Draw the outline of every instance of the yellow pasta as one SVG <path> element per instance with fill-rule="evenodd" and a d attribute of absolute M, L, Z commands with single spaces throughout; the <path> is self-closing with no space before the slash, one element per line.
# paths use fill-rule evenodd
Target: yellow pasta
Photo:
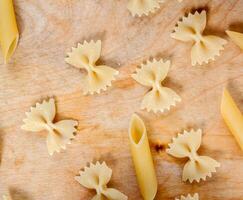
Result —
<path fill-rule="evenodd" d="M 171 107 L 176 105 L 176 103 L 181 101 L 180 97 L 176 92 L 171 89 L 167 87 L 162 86 L 162 82 L 166 77 L 169 71 L 170 65 L 170 61 L 166 61 L 166 62 L 161 59 L 158 62 L 155 58 L 151 61 L 147 60 L 146 64 L 141 64 L 141 68 L 137 68 L 135 73 L 133 75 L 132 73 L 132 78 L 138 82 L 139 83 L 143 85 L 151 88 L 152 89 L 148 91 L 143 98 L 141 105 L 141 109 L 146 109 L 148 112 L 152 110 L 155 113 L 159 111 L 163 113 L 167 110 L 168 112 L 171 108 Z"/>
<path fill-rule="evenodd" d="M 187 196 L 183 196 L 183 194 L 180 198 L 180 199 L 177 198 L 174 200 L 199 200 L 199 196 L 198 193 L 195 193 L 192 197 L 189 193 Z"/>
<path fill-rule="evenodd" d="M 131 12 L 132 16 L 134 16 L 138 15 L 140 18 L 143 14 L 144 15 L 148 16 L 150 14 L 148 13 L 153 13 L 160 7 L 160 3 L 164 2 L 162 1 L 164 0 L 133 0 L 129 0 L 128 3 L 127 7 L 130 12 Z"/>
<path fill-rule="evenodd" d="M 127 200 L 128 198 L 127 196 L 116 189 L 108 187 L 107 185 L 109 182 L 111 178 L 112 174 L 112 169 L 111 169 L 107 166 L 105 162 L 99 163 L 101 162 L 96 162 L 95 164 L 91 163 L 89 167 L 85 167 L 83 171 L 80 171 L 80 175 L 75 177 L 75 181 L 76 180 L 83 186 L 89 189 L 93 189 L 96 190 L 96 195 L 91 199 L 94 200 L 106 200 L 104 199 L 111 200 Z"/>
<path fill-rule="evenodd" d="M 154 166 L 150 149 L 149 142 L 147 136 L 146 128 L 142 120 L 138 115 L 134 114 L 130 122 L 129 132 L 129 136 L 132 156 L 135 169 L 138 183 L 140 190 L 141 193 L 144 199 L 145 200 L 153 200 L 157 192 L 157 181 Z"/>
<path fill-rule="evenodd" d="M 0 44 L 1 46 L 4 59 L 4 63 L 7 63 L 14 52 L 16 48 L 18 42 L 19 36 L 17 25 L 15 17 L 14 9 L 12 0 L 1 0 L 0 3 Z"/>
<path fill-rule="evenodd" d="M 45 99 L 41 104 L 37 102 L 35 107 L 31 107 L 30 112 L 26 112 L 26 118 L 22 121 L 24 121 L 24 124 L 20 127 L 24 130 L 33 132 L 37 132 L 45 130 L 48 132 L 46 142 L 48 151 L 51 156 L 55 152 L 60 152 L 61 149 L 66 149 L 66 145 L 71 143 L 71 140 L 75 137 L 74 133 L 77 131 L 76 127 L 79 123 L 75 120 L 61 120 L 57 122 L 53 122 L 56 114 L 56 109 L 55 102 L 53 98 L 50 99 L 46 101 Z"/>
<path fill-rule="evenodd" d="M 227 30 L 226 32 L 228 35 L 233 41 L 236 45 L 238 45 L 243 51 L 243 33 L 232 31 Z"/>
<path fill-rule="evenodd" d="M 243 150 L 243 116 L 227 89 L 224 89 L 224 90 L 221 103 L 221 113 L 224 120 L 226 124 L 230 130 L 232 134 L 233 134 L 241 149 Z"/>
<path fill-rule="evenodd" d="M 191 183 L 194 181 L 200 182 L 201 179 L 205 181 L 207 176 L 211 177 L 212 176 L 212 172 L 216 172 L 216 168 L 220 166 L 221 165 L 217 161 L 212 158 L 207 156 L 203 156 L 199 155 L 197 151 L 200 147 L 201 143 L 202 132 L 201 129 L 197 129 L 199 130 L 193 131 L 195 130 L 185 131 L 181 134 L 178 134 L 178 136 L 174 138 L 173 137 L 172 143 L 168 144 L 169 148 L 166 150 L 168 154 L 178 158 L 183 158 L 188 157 L 189 159 L 185 165 L 184 164 L 182 179 L 184 181 L 190 180 L 188 181 Z"/>
<path fill-rule="evenodd" d="M 100 65 L 96 63 L 100 57 L 101 53 L 101 41 L 99 40 L 95 42 L 92 39 L 90 42 L 84 41 L 84 43 L 82 44 L 78 44 L 77 48 L 72 48 L 72 51 L 68 53 L 68 55 L 65 59 L 66 62 L 71 65 L 75 67 L 80 69 L 84 69 L 87 71 L 87 75 L 84 77 L 83 82 L 82 88 L 84 95 L 89 94 L 100 93 L 103 89 L 103 91 L 107 90 L 107 87 L 111 86 L 111 82 L 116 79 L 114 77 L 120 73 L 116 70 L 108 66 L 104 65 Z"/>
<path fill-rule="evenodd" d="M 213 35 L 204 35 L 203 33 L 205 29 L 206 25 L 206 11 L 204 10 L 199 13 L 197 11 L 193 14 L 189 12 L 188 16 L 182 18 L 182 20 L 178 22 L 176 27 L 171 35 L 172 38 L 185 42 L 193 42 L 193 45 L 191 51 L 191 62 L 193 66 L 197 64 L 201 65 L 205 63 L 207 63 L 211 60 L 215 60 L 215 57 L 220 55 L 220 51 L 224 49 L 224 45 L 226 44 L 226 40 L 217 36 Z"/>

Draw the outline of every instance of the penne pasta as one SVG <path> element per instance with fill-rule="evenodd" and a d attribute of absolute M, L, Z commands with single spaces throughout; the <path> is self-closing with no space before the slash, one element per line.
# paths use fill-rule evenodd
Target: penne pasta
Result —
<path fill-rule="evenodd" d="M 133 115 L 130 122 L 129 133 L 129 137 L 131 149 L 132 156 L 136 174 L 139 187 L 144 200 L 153 200 L 157 192 L 157 182 L 154 165 L 153 162 L 147 135 L 146 128 L 142 120 L 138 115 L 134 114 Z"/>
<path fill-rule="evenodd" d="M 0 3 L 0 44 L 2 51 L 2 52 L 4 59 L 4 63 L 7 63 L 14 52 L 16 48 L 18 42 L 19 36 L 16 20 L 14 10 L 13 4 L 12 0 L 1 0 Z"/>
<path fill-rule="evenodd" d="M 243 116 L 227 89 L 224 89 L 224 90 L 221 103 L 221 113 L 224 120 L 229 129 L 234 136 L 236 140 L 243 151 Z"/>
<path fill-rule="evenodd" d="M 243 50 L 243 33 L 233 31 L 227 30 L 226 31 L 227 35 L 231 38 L 233 42 L 237 45 Z"/>

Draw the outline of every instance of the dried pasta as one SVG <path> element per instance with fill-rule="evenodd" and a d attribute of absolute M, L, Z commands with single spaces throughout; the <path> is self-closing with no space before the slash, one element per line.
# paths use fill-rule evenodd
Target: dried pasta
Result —
<path fill-rule="evenodd" d="M 237 45 L 243 50 L 243 33 L 233 31 L 227 30 L 226 32 L 228 36 L 232 39 L 233 42 Z"/>
<path fill-rule="evenodd" d="M 47 148 L 50 155 L 53 155 L 54 152 L 60 152 L 61 149 L 66 149 L 66 145 L 71 143 L 71 139 L 75 138 L 74 137 L 74 133 L 78 130 L 74 127 L 78 125 L 78 122 L 74 120 L 62 120 L 57 122 L 53 122 L 54 118 L 55 118 L 56 112 L 55 102 L 53 98 L 50 99 L 46 101 L 45 99 L 41 104 L 37 103 L 35 107 L 31 107 L 30 112 L 26 112 L 26 118 L 23 120 L 24 124 L 21 128 L 24 130 L 28 131 L 37 132 L 44 130 L 48 131 L 47 140 L 46 139 L 47 144 Z"/>
<path fill-rule="evenodd" d="M 16 21 L 14 9 L 12 0 L 1 0 L 0 3 L 0 44 L 2 51 L 4 59 L 4 63 L 7 63 L 14 52 L 16 48 L 18 42 L 19 36 L 19 34 Z"/>
<path fill-rule="evenodd" d="M 143 15 L 149 16 L 149 13 L 153 13 L 160 7 L 160 3 L 164 2 L 164 0 L 129 0 L 128 3 L 127 7 L 130 12 L 131 12 L 132 16 L 134 16 L 138 15 L 140 18 Z"/>
<path fill-rule="evenodd" d="M 208 35 L 204 36 L 203 33 L 204 30 L 206 25 L 206 12 L 204 9 L 201 13 L 195 12 L 195 14 L 188 13 L 190 14 L 186 17 L 183 17 L 181 22 L 180 20 L 171 35 L 172 38 L 185 42 L 193 41 L 193 45 L 191 51 L 191 62 L 193 66 L 197 64 L 202 65 L 203 63 L 207 63 L 211 60 L 215 60 L 215 56 L 219 56 L 220 55 L 220 51 L 224 49 L 223 45 L 225 45 L 227 41 L 217 36 L 212 35 Z"/>
<path fill-rule="evenodd" d="M 112 175 L 112 170 L 107 166 L 105 162 L 104 161 L 101 165 L 98 161 L 96 164 L 90 163 L 90 167 L 85 167 L 83 171 L 80 171 L 80 175 L 75 177 L 75 181 L 76 180 L 83 186 L 89 189 L 93 189 L 96 190 L 96 195 L 91 199 L 94 200 L 101 200 L 105 199 L 114 200 L 128 200 L 127 196 L 122 193 L 116 189 L 107 187 Z"/>
<path fill-rule="evenodd" d="M 158 61 L 154 59 L 152 60 L 154 61 L 147 61 L 147 63 L 141 65 L 141 68 L 138 68 L 134 74 L 132 75 L 133 79 L 134 79 L 139 83 L 152 89 L 148 92 L 144 97 L 141 104 L 141 109 L 145 109 L 148 111 L 158 112 L 159 111 L 163 112 L 166 110 L 170 110 L 171 106 L 175 106 L 177 102 L 180 102 L 181 100 L 180 96 L 175 92 L 171 89 L 167 87 L 162 87 L 161 83 L 166 77 L 168 73 L 170 65 L 170 61 L 168 61 L 164 62 L 163 59 L 162 59 Z"/>
<path fill-rule="evenodd" d="M 169 148 L 167 149 L 167 153 L 175 157 L 180 158 L 188 157 L 189 161 L 185 164 L 183 171 L 182 180 L 185 181 L 190 180 L 188 181 L 192 183 L 194 180 L 198 182 L 202 179 L 205 180 L 207 176 L 211 177 L 212 176 L 212 172 L 216 172 L 216 167 L 220 167 L 220 163 L 210 157 L 206 156 L 202 156 L 198 155 L 197 151 L 199 148 L 201 144 L 202 131 L 199 129 L 196 131 L 192 130 L 188 132 L 189 131 L 184 131 L 183 134 L 179 134 L 177 138 L 173 138 L 173 142 L 169 144 Z"/>
<path fill-rule="evenodd" d="M 130 122 L 129 131 L 129 137 L 132 156 L 136 174 L 139 187 L 144 200 L 150 200 L 154 199 L 157 192 L 157 182 L 153 161 L 148 140 L 146 128 L 142 120 L 138 115 L 134 114 L 133 115 Z"/>
<path fill-rule="evenodd" d="M 99 40 L 96 42 L 92 41 L 88 42 L 86 41 L 82 44 L 79 43 L 77 48 L 72 48 L 72 52 L 70 52 L 65 60 L 67 63 L 75 67 L 80 69 L 84 69 L 87 71 L 87 75 L 84 78 L 82 88 L 84 94 L 89 94 L 100 93 L 101 90 L 106 90 L 108 86 L 111 86 L 111 82 L 115 79 L 115 75 L 118 75 L 118 71 L 112 68 L 105 65 L 96 65 L 96 63 L 100 57 L 101 51 L 101 41 Z"/>
<path fill-rule="evenodd" d="M 180 199 L 177 198 L 174 200 L 199 200 L 199 196 L 196 192 L 192 197 L 189 193 L 187 196 L 183 196 L 183 194 L 180 198 Z"/>
<path fill-rule="evenodd" d="M 243 151 L 243 116 L 241 112 L 237 106 L 234 100 L 231 96 L 227 89 L 224 89 L 221 102 L 221 113 L 224 120 L 227 126 L 235 138 L 239 145 L 242 151 Z"/>

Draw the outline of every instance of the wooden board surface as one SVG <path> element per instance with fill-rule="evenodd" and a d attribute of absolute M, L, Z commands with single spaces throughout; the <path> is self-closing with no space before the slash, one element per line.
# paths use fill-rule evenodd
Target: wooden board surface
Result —
<path fill-rule="evenodd" d="M 9 191 L 15 200 L 89 200 L 95 194 L 80 185 L 73 179 L 80 169 L 93 160 L 104 160 L 113 170 L 111 185 L 127 194 L 130 200 L 141 200 L 136 181 L 128 143 L 128 124 L 132 113 L 137 112 L 145 121 L 148 131 L 159 184 L 156 200 L 171 200 L 181 194 L 198 192 L 202 200 L 243 200 L 243 155 L 221 118 L 219 107 L 223 87 L 227 86 L 243 112 L 243 54 L 230 40 L 221 55 L 216 61 L 207 65 L 192 67 L 190 63 L 190 44 L 177 41 L 168 37 L 178 19 L 186 12 L 198 8 L 206 8 L 209 13 L 207 33 L 214 33 L 226 38 L 224 31 L 228 28 L 243 31 L 243 0 L 186 0 L 182 3 L 172 0 L 162 5 L 158 12 L 148 17 L 132 18 L 126 7 L 127 0 L 14 0 L 20 33 L 19 45 L 9 65 L 2 65 L 3 61 L 0 57 L 0 138 L 1 154 L 0 177 L 0 195 Z M 57 119 L 71 118 L 79 120 L 78 135 L 65 152 L 49 157 L 47 151 L 45 140 L 45 133 L 30 133 L 20 129 L 25 112 L 38 101 L 54 96 L 56 100 L 58 112 Z M 102 54 L 102 62 L 119 70 L 120 74 L 109 90 L 99 95 L 91 96 L 83 96 L 80 90 L 83 73 L 64 63 L 65 52 L 85 39 L 101 39 L 103 43 Z M 139 109 L 141 100 L 147 89 L 134 81 L 130 76 L 136 66 L 151 57 L 172 59 L 172 67 L 164 84 L 172 88 L 181 95 L 183 101 L 167 115 L 148 113 Z M 214 175 L 205 182 L 190 184 L 181 182 L 182 168 L 185 162 L 171 157 L 165 153 L 166 144 L 180 131 L 190 127 L 203 129 L 203 143 L 199 153 L 212 156 L 223 164 Z"/>

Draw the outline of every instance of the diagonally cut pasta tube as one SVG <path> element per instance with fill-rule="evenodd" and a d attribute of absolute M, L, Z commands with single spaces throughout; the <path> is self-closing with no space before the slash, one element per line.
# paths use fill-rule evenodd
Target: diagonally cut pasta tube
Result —
<path fill-rule="evenodd" d="M 4 59 L 4 63 L 7 63 L 14 52 L 16 48 L 18 42 L 19 36 L 16 20 L 14 10 L 13 4 L 12 0 L 1 0 L 0 3 L 0 46 L 1 46 Z"/>
<path fill-rule="evenodd" d="M 130 122 L 129 131 L 129 137 L 132 156 L 135 169 L 138 183 L 140 190 L 141 193 L 144 199 L 145 200 L 153 200 L 157 192 L 157 182 L 154 165 L 153 162 L 147 135 L 146 128 L 142 120 L 138 115 L 134 114 L 133 115 Z"/>
<path fill-rule="evenodd" d="M 221 103 L 221 113 L 224 120 L 229 129 L 234 136 L 240 147 L 243 151 L 243 116 L 227 89 L 224 89 L 222 98 Z"/>
<path fill-rule="evenodd" d="M 233 31 L 227 30 L 226 31 L 227 35 L 231 38 L 233 42 L 237 45 L 243 50 L 243 33 Z"/>

